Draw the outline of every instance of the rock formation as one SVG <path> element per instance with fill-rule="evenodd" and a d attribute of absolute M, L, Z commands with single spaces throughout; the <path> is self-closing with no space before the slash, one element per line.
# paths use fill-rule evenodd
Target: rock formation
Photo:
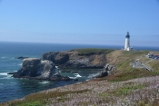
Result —
<path fill-rule="evenodd" d="M 49 53 L 44 53 L 42 56 L 42 60 L 49 60 L 56 64 L 57 65 L 63 64 L 69 60 L 69 56 L 67 52 L 47 52 Z"/>
<path fill-rule="evenodd" d="M 84 55 L 79 55 L 77 51 L 70 51 L 66 52 L 52 52 L 44 53 L 41 58 L 43 60 L 48 60 L 52 61 L 55 65 L 57 65 L 61 68 L 103 68 L 103 67 L 106 63 L 106 54 L 100 54 Z"/>
<path fill-rule="evenodd" d="M 105 77 L 109 75 L 113 68 L 113 65 L 106 64 L 104 67 L 103 71 L 93 78 L 100 78 Z"/>
<path fill-rule="evenodd" d="M 20 56 L 18 57 L 14 57 L 17 59 L 24 60 L 22 59 L 30 58 L 28 57 Z"/>
<path fill-rule="evenodd" d="M 29 78 L 41 80 L 55 80 L 53 81 L 58 80 L 70 80 L 70 78 L 68 77 L 64 77 L 60 75 L 56 72 L 56 70 L 55 66 L 53 62 L 48 60 L 42 60 L 35 58 L 28 58 L 23 60 L 22 68 L 17 72 L 13 74 L 13 77 L 20 78 Z"/>

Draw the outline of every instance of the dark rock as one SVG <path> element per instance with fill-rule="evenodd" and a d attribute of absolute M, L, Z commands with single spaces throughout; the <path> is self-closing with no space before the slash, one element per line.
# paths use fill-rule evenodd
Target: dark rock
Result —
<path fill-rule="evenodd" d="M 40 59 L 32 58 L 27 58 L 29 59 L 24 59 L 22 66 L 22 69 L 20 71 L 20 76 L 27 76 L 34 77 L 38 76 L 38 72 L 37 72 L 39 67 L 40 61 Z"/>
<path fill-rule="evenodd" d="M 62 64 L 68 61 L 69 60 L 69 56 L 68 53 L 64 52 L 58 52 L 53 60 L 54 63 L 58 65 Z"/>
<path fill-rule="evenodd" d="M 8 72 L 10 73 L 6 73 L 12 75 L 16 73 L 17 72 Z"/>
<path fill-rule="evenodd" d="M 30 58 L 28 57 L 20 56 L 18 57 L 14 57 L 17 59 L 24 60 L 22 59 Z"/>
<path fill-rule="evenodd" d="M 68 61 L 69 60 L 69 56 L 67 52 L 47 52 L 49 53 L 45 53 L 43 54 L 41 59 L 44 60 L 49 60 L 56 64 L 57 65 L 63 64 L 64 63 Z"/>
<path fill-rule="evenodd" d="M 56 52 L 46 52 L 48 53 L 44 53 L 41 58 L 43 60 L 49 60 L 53 62 L 56 54 Z"/>
<path fill-rule="evenodd" d="M 93 78 L 100 78 L 108 76 L 108 72 L 104 71 L 102 72 Z"/>
<path fill-rule="evenodd" d="M 113 68 L 113 65 L 107 64 L 104 66 L 104 70 L 93 78 L 100 78 L 108 76 L 110 74 L 110 70 L 111 72 Z"/>
<path fill-rule="evenodd" d="M 51 77 L 50 80 L 53 81 L 69 81 L 73 79 L 68 78 L 70 77 L 58 75 L 55 75 Z"/>
<path fill-rule="evenodd" d="M 74 81 L 78 81 L 78 79 L 73 79 Z"/>
<path fill-rule="evenodd" d="M 29 59 L 24 59 L 22 66 L 23 67 L 19 70 L 18 71 L 17 73 L 13 74 L 13 77 L 27 77 L 25 76 L 30 77 L 35 77 L 48 78 L 54 74 L 55 74 L 55 66 L 52 62 L 47 60 L 43 61 L 39 60 L 41 59 L 31 58 L 27 58 Z"/>

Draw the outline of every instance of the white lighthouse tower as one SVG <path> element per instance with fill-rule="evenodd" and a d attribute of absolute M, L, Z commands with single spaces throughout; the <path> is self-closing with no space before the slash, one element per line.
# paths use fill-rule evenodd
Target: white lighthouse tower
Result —
<path fill-rule="evenodd" d="M 126 51 L 130 51 L 130 36 L 128 31 L 125 39 L 125 45 L 124 50 Z"/>

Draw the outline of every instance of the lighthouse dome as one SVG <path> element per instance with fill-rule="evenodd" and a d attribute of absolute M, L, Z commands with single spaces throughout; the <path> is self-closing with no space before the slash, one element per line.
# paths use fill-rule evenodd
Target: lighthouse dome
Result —
<path fill-rule="evenodd" d="M 126 38 L 130 38 L 129 32 L 127 32 Z"/>

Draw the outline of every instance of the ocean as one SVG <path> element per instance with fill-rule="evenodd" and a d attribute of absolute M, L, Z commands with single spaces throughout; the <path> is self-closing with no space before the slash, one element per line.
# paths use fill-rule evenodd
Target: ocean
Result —
<path fill-rule="evenodd" d="M 55 51 L 55 52 L 59 51 L 63 51 L 80 48 L 106 48 L 117 49 L 121 49 L 124 47 L 120 46 L 116 46 L 96 45 L 89 45 L 69 44 L 53 44 L 33 43 L 25 43 L 5 42 L 0 42 L 0 103 L 12 100 L 21 98 L 29 94 L 44 90 L 55 88 L 61 86 L 72 84 L 79 82 L 82 82 L 91 79 L 92 76 L 102 71 L 102 69 L 73 69 L 61 70 L 60 68 L 61 75 L 70 76 L 68 77 L 74 78 L 78 78 L 78 81 L 42 81 L 23 79 L 13 78 L 9 75 L 6 73 L 11 72 L 15 72 L 19 69 L 20 69 L 22 64 L 22 60 L 19 60 L 15 58 L 20 56 L 40 58 L 43 53 L 51 51 Z M 136 47 L 136 50 L 146 50 L 159 51 L 159 47 Z"/>

